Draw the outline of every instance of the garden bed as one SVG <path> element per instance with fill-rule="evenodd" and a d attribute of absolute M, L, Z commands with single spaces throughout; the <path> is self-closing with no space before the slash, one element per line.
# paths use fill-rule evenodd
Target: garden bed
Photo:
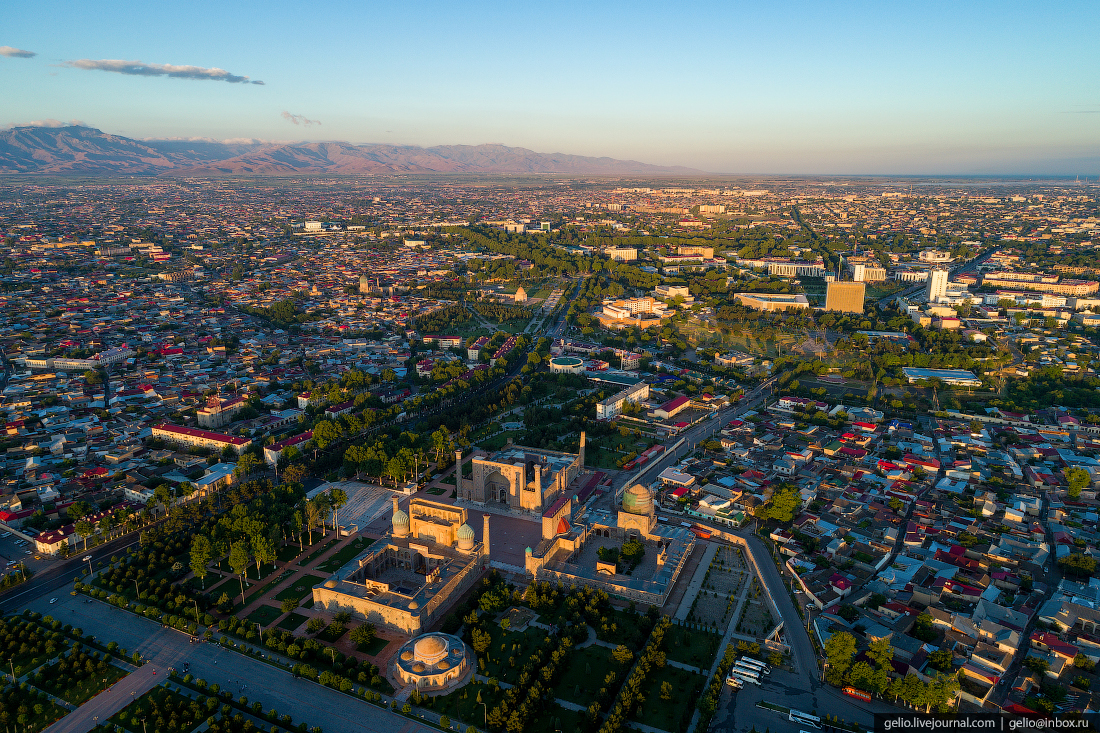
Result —
<path fill-rule="evenodd" d="M 289 586 L 276 595 L 276 600 L 283 601 L 289 599 L 299 601 L 307 595 L 311 595 L 313 586 L 321 584 L 324 580 L 324 578 L 308 574 L 303 574 L 294 579 Z"/>
<path fill-rule="evenodd" d="M 250 621 L 265 627 L 269 625 L 282 615 L 282 611 L 278 608 L 270 606 L 264 605 L 251 612 L 246 618 Z"/>
<path fill-rule="evenodd" d="M 282 621 L 275 625 L 281 629 L 292 632 L 300 626 L 307 620 L 306 616 L 294 612 L 290 612 Z"/>

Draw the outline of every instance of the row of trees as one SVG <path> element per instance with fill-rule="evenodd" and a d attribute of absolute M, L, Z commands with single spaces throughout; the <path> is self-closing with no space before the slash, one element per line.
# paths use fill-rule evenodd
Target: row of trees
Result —
<path fill-rule="evenodd" d="M 925 679 L 913 673 L 902 677 L 892 678 L 894 651 L 887 638 L 872 641 L 867 653 L 873 664 L 862 661 L 853 663 L 857 650 L 855 637 L 847 632 L 836 632 L 826 642 L 824 648 L 827 665 L 825 676 L 826 681 L 837 686 L 851 685 L 877 695 L 890 697 L 896 702 L 900 700 L 915 707 L 924 707 L 926 713 L 934 709 L 941 711 L 949 710 L 959 686 L 957 675 L 938 672 Z"/>
<path fill-rule="evenodd" d="M 633 669 L 621 688 L 615 705 L 600 728 L 600 733 L 618 733 L 625 729 L 628 720 L 635 708 L 645 702 L 641 689 L 651 669 L 663 667 L 666 662 L 666 654 L 660 650 L 664 636 L 671 624 L 671 619 L 666 616 L 660 619 L 655 626 Z M 599 714 L 599 707 L 590 708 L 588 712 L 590 720 L 594 722 Z"/>

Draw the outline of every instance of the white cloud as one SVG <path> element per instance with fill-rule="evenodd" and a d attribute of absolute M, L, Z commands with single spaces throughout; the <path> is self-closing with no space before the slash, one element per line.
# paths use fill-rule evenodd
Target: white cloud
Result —
<path fill-rule="evenodd" d="M 49 118 L 44 120 L 34 120 L 29 122 L 19 123 L 9 123 L 6 128 L 25 127 L 35 127 L 56 128 L 72 126 L 89 127 L 86 123 L 80 120 L 72 119 L 74 120 L 64 121 Z"/>
<path fill-rule="evenodd" d="M 316 120 L 311 120 L 302 115 L 293 114 L 287 111 L 282 111 L 281 116 L 288 121 L 296 125 L 302 124 L 307 126 L 315 124 L 320 126 L 322 123 Z"/>
<path fill-rule="evenodd" d="M 0 56 L 16 58 L 31 58 L 37 55 L 38 53 L 9 46 L 0 46 Z"/>
<path fill-rule="evenodd" d="M 62 63 L 65 67 L 89 70 L 98 70 L 136 76 L 164 76 L 175 78 L 198 80 L 209 80 L 258 85 L 263 85 L 264 81 L 252 80 L 247 76 L 235 75 L 223 69 L 202 67 L 189 65 L 149 64 L 138 61 L 79 59 Z"/>

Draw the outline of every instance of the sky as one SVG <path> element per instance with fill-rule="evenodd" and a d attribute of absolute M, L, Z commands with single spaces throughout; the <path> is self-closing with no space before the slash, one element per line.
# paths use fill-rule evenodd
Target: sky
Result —
<path fill-rule="evenodd" d="M 797 2 L 453 2 L 221 2 L 152 3 L 39 0 L 0 7 L 0 126 L 78 121 L 106 132 L 137 138 L 206 138 L 434 145 L 497 143 L 548 152 L 621 158 L 735 174 L 1100 174 L 1100 55 L 1096 47 L 1100 2 L 1082 2 Z"/>

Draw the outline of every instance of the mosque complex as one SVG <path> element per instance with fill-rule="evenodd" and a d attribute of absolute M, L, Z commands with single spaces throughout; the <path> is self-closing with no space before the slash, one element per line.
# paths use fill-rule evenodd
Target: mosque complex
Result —
<path fill-rule="evenodd" d="M 408 649 L 403 649 L 393 675 L 404 683 L 425 672 L 435 681 L 420 683 L 432 688 L 456 678 L 457 647 L 448 647 L 444 670 L 433 661 L 440 651 L 434 642 L 418 650 L 416 644 L 481 577 L 490 565 L 513 575 L 518 582 L 544 581 L 598 588 L 613 596 L 645 605 L 663 606 L 695 545 L 696 536 L 686 528 L 658 523 L 652 491 L 636 483 L 624 492 L 621 505 L 611 510 L 593 508 L 602 475 L 584 472 L 584 432 L 578 454 L 509 445 L 491 455 L 472 458 L 470 477 L 462 477 L 463 460 L 458 456 L 455 504 L 413 497 L 403 511 L 394 496 L 391 530 L 313 589 L 314 606 L 332 613 L 343 612 L 413 638 Z M 513 517 L 530 530 L 512 531 L 529 541 L 522 558 L 493 556 L 490 546 L 490 523 L 497 516 Z M 616 549 L 633 539 L 645 549 L 639 563 L 631 569 L 599 560 L 601 548 Z M 480 541 L 467 518 L 471 510 L 482 514 Z"/>

